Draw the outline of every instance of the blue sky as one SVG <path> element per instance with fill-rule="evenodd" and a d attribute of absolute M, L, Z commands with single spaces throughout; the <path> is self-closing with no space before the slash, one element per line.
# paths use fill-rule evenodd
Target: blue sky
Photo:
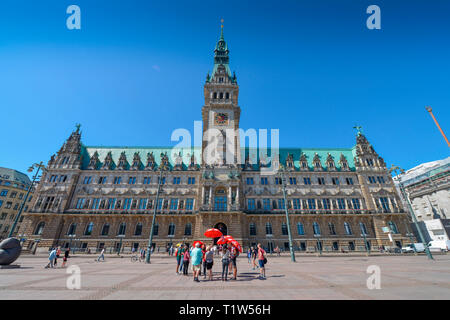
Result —
<path fill-rule="evenodd" d="M 0 111 L 1 119 L 0 166 L 25 171 L 31 163 L 48 160 L 56 152 L 77 124 L 82 123 L 83 143 L 87 145 L 124 146 L 171 146 L 171 132 L 178 127 L 193 130 L 193 120 L 200 120 L 203 101 L 203 86 L 207 72 L 212 70 L 214 46 L 219 37 L 221 17 L 225 20 L 224 34 L 230 50 L 230 66 L 236 73 L 240 87 L 241 128 L 280 129 L 280 147 L 315 147 L 346 148 L 355 145 L 354 124 L 362 125 L 364 133 L 389 166 L 393 163 L 407 169 L 421 163 L 449 157 L 449 149 L 425 108 L 430 105 L 444 130 L 450 135 L 450 18 L 450 1 L 296 1 L 292 0 L 274 1 L 127 1 L 45 0 L 39 1 L 3 0 L 0 4 Z M 81 30 L 67 30 L 66 25 L 66 7 L 76 3 L 81 9 Z M 381 30 L 368 30 L 366 9 L 371 3 L 381 7 Z"/>

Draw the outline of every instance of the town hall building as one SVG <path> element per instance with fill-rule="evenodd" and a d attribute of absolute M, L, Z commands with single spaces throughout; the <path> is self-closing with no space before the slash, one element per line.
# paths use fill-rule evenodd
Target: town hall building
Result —
<path fill-rule="evenodd" d="M 239 146 L 239 136 L 227 137 L 226 131 L 238 129 L 241 110 L 238 103 L 239 89 L 236 75 L 230 71 L 228 47 L 222 32 L 214 51 L 214 68 L 204 84 L 204 104 L 201 110 L 204 134 L 216 133 L 218 162 L 210 163 L 204 161 L 207 144 L 204 140 L 202 147 L 180 148 L 175 155 L 171 147 L 104 147 L 84 145 L 79 125 L 50 160 L 38 186 L 31 206 L 25 215 L 26 239 L 25 247 L 39 251 L 58 246 L 94 251 L 104 248 L 109 252 L 120 249 L 128 251 L 133 247 L 147 247 L 153 214 L 156 207 L 156 218 L 153 237 L 153 246 L 162 248 L 182 242 L 191 243 L 195 240 L 209 240 L 202 235 L 206 229 L 216 227 L 238 240 L 245 248 L 260 243 L 270 251 L 277 247 L 289 250 L 288 230 L 285 208 L 288 210 L 294 249 L 309 252 L 354 251 L 377 250 L 381 246 L 400 246 L 407 240 L 409 220 L 383 159 L 359 129 L 354 147 L 329 149 L 279 148 L 268 163 L 250 148 Z M 276 163 L 281 165 L 284 174 L 265 174 L 263 169 Z M 226 157 L 228 139 L 233 139 L 232 157 Z M 157 190 L 160 185 L 161 191 L 157 201 Z M 283 182 L 286 188 L 286 198 L 283 194 Z"/>

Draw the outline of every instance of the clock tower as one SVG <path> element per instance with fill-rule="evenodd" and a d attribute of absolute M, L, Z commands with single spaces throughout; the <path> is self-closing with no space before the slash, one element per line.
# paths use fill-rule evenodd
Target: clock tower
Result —
<path fill-rule="evenodd" d="M 222 24 L 220 38 L 217 43 L 214 52 L 214 67 L 211 75 L 208 73 L 204 87 L 204 93 L 205 103 L 202 109 L 203 131 L 202 153 L 203 159 L 203 163 L 210 164 L 217 166 L 236 164 L 240 158 L 240 151 L 238 130 L 239 126 L 240 108 L 238 105 L 238 99 L 239 89 L 235 73 L 232 74 L 229 65 L 229 51 L 223 35 L 223 26 Z"/>

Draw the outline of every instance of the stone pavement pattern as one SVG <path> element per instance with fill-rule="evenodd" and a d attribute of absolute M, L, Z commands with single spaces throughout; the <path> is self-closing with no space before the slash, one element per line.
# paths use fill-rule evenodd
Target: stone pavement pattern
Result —
<path fill-rule="evenodd" d="M 21 269 L 0 269 L 0 300 L 41 299 L 81 299 L 86 300 L 109 299 L 179 299 L 197 300 L 205 299 L 220 300 L 243 299 L 257 300 L 272 299 L 276 300 L 323 299 L 450 299 L 450 255 L 435 256 L 436 261 L 429 261 L 425 256 L 390 256 L 356 257 L 349 256 L 331 257 L 299 256 L 296 263 L 292 263 L 288 256 L 270 257 L 266 270 L 267 280 L 258 280 L 258 270 L 252 270 L 245 257 L 238 257 L 238 280 L 225 282 L 219 281 L 221 268 L 220 262 L 217 258 L 213 269 L 215 281 L 205 281 L 200 277 L 201 283 L 192 282 L 192 276 L 186 277 L 175 273 L 175 257 L 152 257 L 152 263 L 148 265 L 142 262 L 131 262 L 129 255 L 122 258 L 106 256 L 106 262 L 94 262 L 96 255 L 89 256 L 77 256 L 69 259 L 69 265 L 78 265 L 81 271 L 81 288 L 77 290 L 67 289 L 66 282 L 69 275 L 63 268 L 45 269 L 46 257 L 22 256 L 16 262 L 21 265 Z M 366 273 L 368 265 L 378 265 L 381 270 L 381 289 L 368 290 L 366 283 L 370 274 Z"/>

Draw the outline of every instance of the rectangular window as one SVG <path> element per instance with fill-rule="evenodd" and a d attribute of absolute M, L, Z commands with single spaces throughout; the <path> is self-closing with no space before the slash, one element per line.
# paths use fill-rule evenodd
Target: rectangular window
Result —
<path fill-rule="evenodd" d="M 331 208 L 330 199 L 322 199 L 323 209 L 328 210 Z"/>
<path fill-rule="evenodd" d="M 166 180 L 165 181 L 165 177 L 163 177 L 160 181 L 160 177 L 158 177 L 158 184 L 160 184 L 164 185 Z"/>
<path fill-rule="evenodd" d="M 248 199 L 248 210 L 254 210 L 256 209 L 255 204 L 255 199 Z"/>
<path fill-rule="evenodd" d="M 151 177 L 144 177 L 143 180 L 143 184 L 150 184 L 151 179 L 149 178 Z"/>
<path fill-rule="evenodd" d="M 271 207 L 270 206 L 270 199 L 263 199 L 263 209 L 266 211 L 270 211 Z"/>
<path fill-rule="evenodd" d="M 311 181 L 309 177 L 305 177 L 304 180 L 304 184 L 307 185 L 311 185 Z"/>
<path fill-rule="evenodd" d="M 180 177 L 174 177 L 173 180 L 173 184 L 180 184 L 180 179 L 181 181 Z"/>
<path fill-rule="evenodd" d="M 302 223 L 297 223 L 297 229 L 298 235 L 304 235 L 304 227 Z"/>
<path fill-rule="evenodd" d="M 256 227 L 255 223 L 250 223 L 250 235 L 252 236 L 256 236 Z"/>
<path fill-rule="evenodd" d="M 389 206 L 388 199 L 387 197 L 383 197 L 379 199 L 381 203 L 382 207 L 385 213 L 390 212 L 390 208 Z"/>
<path fill-rule="evenodd" d="M 339 179 L 340 178 L 334 177 L 333 176 L 332 181 L 333 185 L 339 185 L 340 184 Z"/>
<path fill-rule="evenodd" d="M 268 185 L 268 181 L 267 177 L 261 177 L 261 185 Z"/>
<path fill-rule="evenodd" d="M 354 183 L 353 184 L 353 180 L 350 176 L 349 178 L 346 178 L 347 185 L 353 185 Z"/>
<path fill-rule="evenodd" d="M 76 208 L 77 209 L 82 209 L 84 205 L 85 201 L 85 198 L 78 198 L 76 205 L 75 209 Z"/>
<path fill-rule="evenodd" d="M 129 177 L 129 181 L 128 184 L 135 184 L 136 182 L 136 177 Z"/>
<path fill-rule="evenodd" d="M 296 211 L 297 210 L 301 209 L 301 206 L 300 199 L 293 199 L 293 207 Z"/>
<path fill-rule="evenodd" d="M 316 208 L 316 206 L 315 199 L 310 199 L 312 198 L 308 199 L 308 208 L 311 210 L 315 210 Z"/>
<path fill-rule="evenodd" d="M 369 183 L 373 184 L 376 183 L 376 180 L 374 176 L 370 176 L 368 177 Z"/>
<path fill-rule="evenodd" d="M 325 179 L 323 177 L 319 177 L 318 180 L 318 184 L 321 185 L 325 185 Z"/>
<path fill-rule="evenodd" d="M 107 179 L 107 177 L 99 177 L 99 179 L 98 183 L 101 184 L 105 184 Z"/>
<path fill-rule="evenodd" d="M 345 201 L 343 198 L 338 198 L 337 201 L 339 210 L 340 209 L 344 209 L 346 208 Z"/>
<path fill-rule="evenodd" d="M 254 183 L 254 179 L 252 178 L 247 178 L 246 181 L 247 181 L 247 185 L 253 185 Z"/>
<path fill-rule="evenodd" d="M 188 180 L 188 184 L 195 184 L 195 177 L 189 177 Z"/>
<path fill-rule="evenodd" d="M 123 209 L 126 210 L 130 209 L 131 204 L 132 200 L 131 198 L 125 198 L 124 200 Z"/>
<path fill-rule="evenodd" d="M 282 183 L 281 178 L 275 178 L 275 184 L 277 185 L 281 185 Z"/>
<path fill-rule="evenodd" d="M 92 177 L 90 176 L 88 177 L 84 177 L 83 184 L 90 184 L 92 180 Z"/>
<path fill-rule="evenodd" d="M 172 199 L 171 198 L 170 205 L 170 210 L 177 210 L 178 208 L 178 199 L 176 198 Z"/>
<path fill-rule="evenodd" d="M 111 198 L 109 199 L 108 200 L 107 209 L 115 209 L 116 198 Z"/>
<path fill-rule="evenodd" d="M 163 201 L 163 199 L 158 199 L 157 208 L 157 210 L 161 210 Z"/>
<path fill-rule="evenodd" d="M 121 182 L 121 177 L 114 177 L 113 185 L 114 184 L 120 184 Z"/>
<path fill-rule="evenodd" d="M 352 198 L 352 200 L 353 208 L 359 210 L 360 208 L 360 200 L 356 198 Z"/>
<path fill-rule="evenodd" d="M 281 209 L 285 209 L 285 204 L 284 199 L 278 199 L 278 208 Z"/>
<path fill-rule="evenodd" d="M 296 178 L 294 177 L 290 177 L 289 180 L 290 180 L 290 184 L 292 185 L 296 185 L 297 183 Z"/>
<path fill-rule="evenodd" d="M 3 204 L 3 200 L 0 200 L 0 208 L 1 208 Z"/>
<path fill-rule="evenodd" d="M 194 199 L 190 198 L 189 198 L 187 199 L 186 200 L 186 210 L 193 210 L 193 205 Z"/>
<path fill-rule="evenodd" d="M 380 176 L 377 177 L 378 183 L 383 184 L 385 183 L 384 177 Z"/>
<path fill-rule="evenodd" d="M 8 191 L 9 190 L 4 189 L 0 192 L 0 196 L 5 196 L 6 198 Z"/>

